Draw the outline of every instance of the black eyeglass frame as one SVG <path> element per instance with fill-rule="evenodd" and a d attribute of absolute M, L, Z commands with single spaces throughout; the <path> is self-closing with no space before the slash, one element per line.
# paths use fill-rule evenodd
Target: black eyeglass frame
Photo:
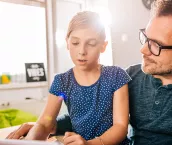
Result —
<path fill-rule="evenodd" d="M 153 55 L 158 56 L 160 55 L 162 49 L 172 49 L 172 46 L 163 46 L 159 44 L 159 43 L 154 40 L 151 39 L 147 37 L 145 33 L 145 29 L 140 29 L 139 36 L 140 43 L 143 45 L 145 44 L 142 44 L 140 37 L 141 36 L 140 32 L 141 33 L 145 36 L 146 40 L 145 43 L 148 42 L 148 46 L 149 50 Z M 154 54 L 151 50 L 151 47 L 149 41 L 152 41 L 158 45 L 159 49 L 159 53 L 158 54 Z"/>

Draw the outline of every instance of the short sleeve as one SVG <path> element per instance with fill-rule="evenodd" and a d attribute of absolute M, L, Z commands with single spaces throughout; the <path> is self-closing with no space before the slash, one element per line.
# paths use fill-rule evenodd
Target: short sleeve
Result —
<path fill-rule="evenodd" d="M 131 81 L 131 78 L 125 70 L 119 67 L 117 67 L 117 71 L 115 71 L 116 73 L 115 77 L 116 75 L 116 79 L 115 86 L 114 87 L 115 91 L 120 88 L 126 84 Z"/>
<path fill-rule="evenodd" d="M 60 93 L 63 92 L 63 85 L 61 75 L 56 75 L 54 78 L 54 79 L 49 90 L 49 93 L 55 95 L 55 96 L 59 96 Z"/>
<path fill-rule="evenodd" d="M 130 76 L 132 78 L 134 78 L 139 72 L 139 75 L 141 71 L 142 72 L 141 68 L 141 64 L 136 64 L 138 65 L 134 65 L 127 68 L 126 71 Z"/>

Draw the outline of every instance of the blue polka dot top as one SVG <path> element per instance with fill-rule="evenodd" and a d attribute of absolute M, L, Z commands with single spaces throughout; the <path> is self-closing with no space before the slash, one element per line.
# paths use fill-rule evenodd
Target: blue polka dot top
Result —
<path fill-rule="evenodd" d="M 113 109 L 113 95 L 115 91 L 130 81 L 131 79 L 125 71 L 119 67 L 115 66 L 101 66 L 101 74 L 99 78 L 95 83 L 90 86 L 82 86 L 78 84 L 74 76 L 73 69 L 71 69 L 65 73 L 56 75 L 49 91 L 52 94 L 58 96 L 62 93 L 66 95 L 65 103 L 67 106 L 73 129 L 73 131 L 79 134 L 87 140 L 89 140 L 101 135 L 113 125 L 113 117 L 112 113 Z"/>

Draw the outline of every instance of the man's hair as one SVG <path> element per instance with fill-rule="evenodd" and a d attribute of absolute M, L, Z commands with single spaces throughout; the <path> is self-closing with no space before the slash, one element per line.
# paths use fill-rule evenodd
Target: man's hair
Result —
<path fill-rule="evenodd" d="M 155 0 L 152 5 L 151 12 L 151 16 L 161 17 L 162 16 L 170 16 L 171 15 L 172 17 L 172 0 Z"/>

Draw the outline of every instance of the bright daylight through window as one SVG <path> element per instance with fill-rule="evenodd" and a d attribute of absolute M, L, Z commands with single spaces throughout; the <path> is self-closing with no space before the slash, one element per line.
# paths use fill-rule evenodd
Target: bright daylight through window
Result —
<path fill-rule="evenodd" d="M 45 8 L 43 7 L 33 6 L 18 4 L 4 2 L 0 2 L 0 37 L 0 53 L 0 76 L 4 73 L 8 74 L 12 76 L 15 75 L 24 76 L 25 74 L 25 63 L 29 63 L 38 62 L 44 63 L 45 68 L 47 68 L 46 63 L 47 65 L 46 52 L 46 27 L 45 12 Z"/>

